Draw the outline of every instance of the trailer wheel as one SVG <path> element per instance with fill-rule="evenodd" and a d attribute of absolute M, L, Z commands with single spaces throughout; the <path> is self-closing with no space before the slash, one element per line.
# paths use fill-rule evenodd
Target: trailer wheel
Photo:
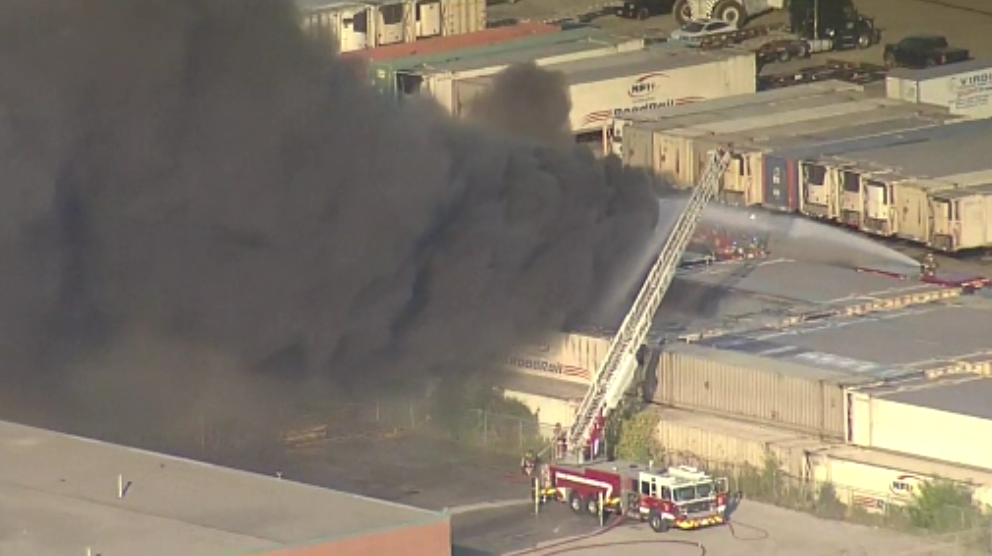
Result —
<path fill-rule="evenodd" d="M 568 502 L 570 507 L 574 513 L 581 513 L 583 510 L 583 499 L 574 491 L 569 493 L 568 498 Z"/>
<path fill-rule="evenodd" d="M 651 12 L 647 7 L 643 7 L 638 10 L 637 15 L 637 19 L 642 21 L 646 20 L 651 17 Z"/>
<path fill-rule="evenodd" d="M 599 512 L 599 506 L 598 499 L 594 496 L 589 496 L 585 501 L 585 508 L 587 513 L 593 516 L 598 516 Z"/>
<path fill-rule="evenodd" d="M 676 0 L 672 9 L 677 25 L 681 26 L 692 20 L 693 17 L 691 5 L 689 4 L 689 0 Z"/>
<path fill-rule="evenodd" d="M 886 68 L 891 69 L 895 68 L 897 65 L 895 56 L 891 53 L 889 53 L 884 56 L 884 64 Z"/>
<path fill-rule="evenodd" d="M 736 24 L 737 28 L 743 28 L 747 21 L 747 13 L 743 5 L 737 0 L 723 0 L 714 7 L 712 13 L 715 18 L 731 23 Z"/>
<path fill-rule="evenodd" d="M 666 533 L 669 529 L 669 522 L 663 518 L 660 513 L 653 510 L 649 518 L 649 525 L 654 532 L 659 533 Z"/>

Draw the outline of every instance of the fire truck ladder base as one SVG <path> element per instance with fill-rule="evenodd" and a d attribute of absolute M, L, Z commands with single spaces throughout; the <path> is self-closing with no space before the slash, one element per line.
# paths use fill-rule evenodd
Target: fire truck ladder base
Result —
<path fill-rule="evenodd" d="M 730 153 L 721 148 L 713 152 L 700 182 L 693 190 L 683 211 L 678 218 L 664 246 L 652 267 L 631 308 L 611 342 L 603 362 L 594 377 L 593 383 L 581 403 L 567 438 L 570 452 L 581 457 L 598 415 L 605 415 L 619 404 L 634 379 L 638 366 L 637 356 L 648 335 L 658 309 L 677 272 L 680 261 L 694 234 L 706 206 L 716 196 L 731 158 Z"/>

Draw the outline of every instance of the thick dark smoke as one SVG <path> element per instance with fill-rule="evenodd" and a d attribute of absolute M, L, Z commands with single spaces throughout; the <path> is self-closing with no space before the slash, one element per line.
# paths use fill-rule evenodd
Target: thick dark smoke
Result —
<path fill-rule="evenodd" d="M 305 40 L 290 6 L 270 0 L 5 0 L 0 7 L 0 211 L 0 254 L 4 279 L 0 294 L 0 352 L 7 408 L 49 417 L 84 412 L 131 426 L 201 411 L 260 413 L 265 398 L 290 407 L 297 393 L 314 391 L 318 383 L 387 385 L 399 378 L 441 371 L 463 372 L 577 316 L 627 255 L 637 252 L 658 216 L 647 185 L 613 164 L 602 164 L 575 148 L 538 147 L 453 123 L 426 106 L 397 107 L 376 96 L 324 47 Z M 553 89 L 546 98 L 532 90 L 521 101 L 560 122 L 568 101 L 556 79 L 527 68 L 518 71 Z M 498 114 L 502 101 L 495 97 L 489 107 Z"/>
<path fill-rule="evenodd" d="M 468 119 L 482 123 L 490 129 L 504 132 L 517 137 L 535 140 L 544 144 L 562 146 L 574 141 L 569 131 L 569 115 L 571 104 L 568 94 L 568 86 L 563 73 L 542 70 L 533 63 L 512 66 L 494 78 L 491 89 L 485 91 L 472 100 L 467 109 Z"/>

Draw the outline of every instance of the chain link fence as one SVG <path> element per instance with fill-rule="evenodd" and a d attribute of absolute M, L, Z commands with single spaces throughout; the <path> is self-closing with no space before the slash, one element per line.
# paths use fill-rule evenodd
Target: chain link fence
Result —
<path fill-rule="evenodd" d="M 686 465 L 703 469 L 714 475 L 726 477 L 732 492 L 741 493 L 745 498 L 809 513 L 825 519 L 844 520 L 870 526 L 882 527 L 927 538 L 917 551 L 902 553 L 898 556 L 982 556 L 992 554 L 990 518 L 983 515 L 977 508 L 947 505 L 925 510 L 911 508 L 910 497 L 866 490 L 833 483 L 818 483 L 808 477 L 795 477 L 783 471 L 771 457 L 764 468 L 702 458 L 686 452 L 662 451 L 655 463 L 661 466 Z M 929 527 L 920 527 L 921 522 L 927 523 Z"/>

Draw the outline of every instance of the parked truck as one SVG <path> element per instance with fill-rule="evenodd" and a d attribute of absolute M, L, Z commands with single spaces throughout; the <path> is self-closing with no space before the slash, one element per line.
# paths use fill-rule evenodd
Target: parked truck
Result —
<path fill-rule="evenodd" d="M 918 35 L 904 38 L 900 42 L 893 44 L 887 44 L 884 49 L 884 65 L 889 68 L 902 67 L 914 69 L 920 69 L 960 62 L 967 61 L 971 55 L 968 50 L 950 46 L 948 41 L 944 36 L 932 35 Z"/>
<path fill-rule="evenodd" d="M 849 0 L 834 2 L 815 0 L 792 0 L 789 6 L 790 18 L 788 25 L 779 25 L 750 27 L 708 37 L 701 42 L 700 46 L 708 48 L 721 47 L 731 44 L 739 45 L 754 50 L 761 65 L 779 61 L 787 61 L 792 58 L 802 58 L 813 54 L 841 50 L 868 48 L 881 42 L 881 34 L 875 25 L 874 19 L 858 12 Z"/>
<path fill-rule="evenodd" d="M 766 12 L 785 8 L 786 0 L 675 0 L 672 10 L 675 18 L 680 26 L 694 19 L 716 18 L 734 23 L 739 28 L 744 26 L 750 18 Z"/>

